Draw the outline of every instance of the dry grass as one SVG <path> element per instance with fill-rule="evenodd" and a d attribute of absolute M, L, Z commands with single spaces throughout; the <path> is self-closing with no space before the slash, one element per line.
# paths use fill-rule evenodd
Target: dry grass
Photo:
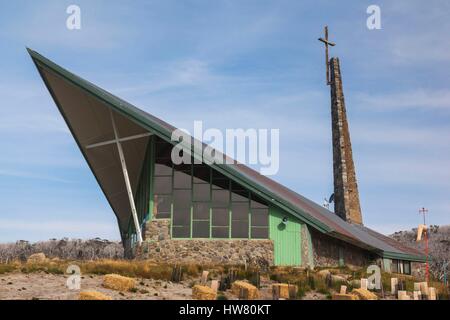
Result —
<path fill-rule="evenodd" d="M 42 272 L 50 274 L 65 274 L 68 266 L 73 264 L 79 266 L 82 274 L 94 274 L 99 275 L 114 274 L 134 278 L 162 280 L 167 281 L 171 279 L 173 264 L 157 264 L 149 261 L 121 260 L 113 260 L 77 261 L 53 259 L 42 262 L 28 263 L 13 261 L 6 264 L 0 264 L 0 274 L 15 272 L 29 273 Z M 319 277 L 318 273 L 297 268 L 281 267 L 274 267 L 265 273 L 261 273 L 261 277 L 267 277 L 276 282 L 297 285 L 298 289 L 297 298 L 303 297 L 307 292 L 312 291 L 324 294 L 330 297 L 332 292 L 339 292 L 342 282 L 333 282 L 329 288 L 324 278 Z M 251 280 L 255 270 L 234 266 L 220 265 L 202 265 L 191 264 L 182 266 L 185 281 L 198 278 L 203 270 L 209 270 L 211 278 L 217 278 L 226 273 L 232 268 L 238 271 L 237 280 Z M 390 278 L 396 277 L 405 282 L 405 290 L 412 292 L 414 288 L 414 284 L 417 280 L 410 276 L 389 274 L 382 271 L 382 281 L 384 292 L 390 292 Z M 365 275 L 365 269 L 357 270 L 348 270 L 344 268 L 329 269 L 332 274 L 344 273 L 352 275 L 351 279 L 359 279 Z M 440 282 L 430 281 L 429 287 L 436 287 L 439 299 L 449 299 L 448 289 Z M 347 286 L 349 292 L 354 288 L 350 282 Z"/>
<path fill-rule="evenodd" d="M 16 261 L 6 264 L 0 264 L 0 274 L 17 271 L 24 273 L 44 272 L 51 274 L 65 274 L 68 266 L 73 265 L 79 266 L 82 274 L 94 274 L 98 275 L 117 274 L 124 276 L 136 278 L 143 278 L 161 280 L 170 280 L 173 266 L 168 264 L 157 264 L 146 261 L 122 260 L 104 260 L 88 261 L 49 260 L 41 262 L 27 263 Z M 198 277 L 203 267 L 194 265 L 183 265 L 182 268 L 184 274 L 189 277 Z"/>

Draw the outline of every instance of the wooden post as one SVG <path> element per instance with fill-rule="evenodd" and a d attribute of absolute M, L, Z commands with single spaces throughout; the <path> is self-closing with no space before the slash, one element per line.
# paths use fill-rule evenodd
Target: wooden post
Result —
<path fill-rule="evenodd" d="M 201 285 L 206 285 L 208 279 L 209 271 L 204 271 L 202 272 L 201 281 Z"/>

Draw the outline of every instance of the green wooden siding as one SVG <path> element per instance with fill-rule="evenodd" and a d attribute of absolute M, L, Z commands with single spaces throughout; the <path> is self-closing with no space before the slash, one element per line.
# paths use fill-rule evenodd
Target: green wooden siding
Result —
<path fill-rule="evenodd" d="M 301 229 L 302 225 L 300 221 L 292 216 L 275 207 L 270 207 L 269 216 L 270 239 L 272 239 L 274 243 L 274 264 L 278 266 L 301 266 Z M 283 217 L 288 217 L 287 225 L 282 223 Z"/>

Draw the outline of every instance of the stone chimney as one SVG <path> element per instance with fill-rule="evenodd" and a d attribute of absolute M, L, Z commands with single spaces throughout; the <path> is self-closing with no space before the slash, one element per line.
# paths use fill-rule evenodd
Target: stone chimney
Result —
<path fill-rule="evenodd" d="M 348 222 L 361 225 L 363 224 L 354 164 L 352 154 L 352 150 L 345 105 L 340 67 L 338 58 L 330 58 L 330 71 L 331 75 L 330 79 L 331 97 L 332 128 L 333 150 L 334 193 L 334 210 L 337 215 Z"/>

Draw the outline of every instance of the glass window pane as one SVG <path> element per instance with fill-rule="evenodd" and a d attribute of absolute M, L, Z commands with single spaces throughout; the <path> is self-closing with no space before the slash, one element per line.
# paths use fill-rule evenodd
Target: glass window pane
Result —
<path fill-rule="evenodd" d="M 190 225 L 190 209 L 175 209 L 174 207 L 173 214 L 173 225 L 176 226 L 186 226 Z"/>
<path fill-rule="evenodd" d="M 404 261 L 403 263 L 403 267 L 404 273 L 409 275 L 410 274 L 411 274 L 410 262 L 408 261 Z"/>
<path fill-rule="evenodd" d="M 251 222 L 252 226 L 268 226 L 269 217 L 268 210 L 269 209 L 252 209 L 251 212 Z"/>
<path fill-rule="evenodd" d="M 212 225 L 215 226 L 228 226 L 229 224 L 229 213 L 228 209 L 224 209 L 220 208 L 221 209 L 214 208 L 216 209 L 212 209 Z"/>
<path fill-rule="evenodd" d="M 249 212 L 248 203 L 233 203 L 232 206 L 232 220 L 244 220 L 248 221 L 249 216 L 248 214 Z"/>
<path fill-rule="evenodd" d="M 232 201 L 235 202 L 249 202 L 249 195 L 247 191 L 237 190 L 232 190 Z"/>
<path fill-rule="evenodd" d="M 204 165 L 194 165 L 193 170 L 194 179 L 194 183 L 205 183 L 209 184 L 210 182 L 210 169 L 208 166 Z"/>
<path fill-rule="evenodd" d="M 155 177 L 154 180 L 154 193 L 159 194 L 171 194 L 172 192 L 172 177 Z"/>
<path fill-rule="evenodd" d="M 158 138 L 156 143 L 155 146 L 155 156 L 157 159 L 164 158 L 171 158 L 172 144 L 169 143 L 159 138 Z"/>
<path fill-rule="evenodd" d="M 212 206 L 215 207 L 228 207 L 229 205 L 229 190 L 212 190 Z"/>
<path fill-rule="evenodd" d="M 209 238 L 210 234 L 209 223 L 209 221 L 193 221 L 193 224 L 192 237 L 199 238 Z"/>
<path fill-rule="evenodd" d="M 217 179 L 227 179 L 224 175 L 219 172 L 215 170 L 212 170 L 212 173 L 213 179 L 219 178 Z"/>
<path fill-rule="evenodd" d="M 248 238 L 249 228 L 248 221 L 232 221 L 232 226 L 231 233 L 232 231 L 231 237 L 234 238 Z"/>
<path fill-rule="evenodd" d="M 257 196 L 253 194 L 251 196 L 252 201 L 251 202 L 251 208 L 268 208 L 267 204 L 268 203 Z"/>
<path fill-rule="evenodd" d="M 398 264 L 398 260 L 392 260 L 392 272 L 394 273 L 398 273 L 399 271 Z"/>
<path fill-rule="evenodd" d="M 172 169 L 170 161 L 170 159 L 164 159 L 165 163 L 155 163 L 155 176 L 171 176 L 172 174 Z"/>
<path fill-rule="evenodd" d="M 209 220 L 210 216 L 209 203 L 197 202 L 193 204 L 193 219 L 198 220 Z"/>
<path fill-rule="evenodd" d="M 191 164 L 188 164 L 182 163 L 178 165 L 174 165 L 174 169 L 177 171 L 184 171 L 189 173 L 190 176 L 191 168 Z"/>
<path fill-rule="evenodd" d="M 173 196 L 173 200 L 174 208 L 190 208 L 191 202 L 191 191 L 189 190 L 174 190 Z"/>
<path fill-rule="evenodd" d="M 267 239 L 269 236 L 269 229 L 267 228 L 256 227 L 252 227 L 251 232 L 251 238 L 256 239 Z"/>
<path fill-rule="evenodd" d="M 212 237 L 215 238 L 229 238 L 229 228 L 227 227 L 212 227 Z"/>
<path fill-rule="evenodd" d="M 194 201 L 209 201 L 210 199 L 210 185 L 208 184 L 194 184 L 193 187 L 193 193 Z"/>
<path fill-rule="evenodd" d="M 173 226 L 172 229 L 172 237 L 175 238 L 190 238 L 190 226 Z"/>
<path fill-rule="evenodd" d="M 154 198 L 153 217 L 156 218 L 168 218 L 170 217 L 171 207 L 171 196 L 169 195 L 156 195 L 155 193 Z"/>
<path fill-rule="evenodd" d="M 217 179 L 213 178 L 212 183 L 212 189 L 224 189 L 229 190 L 229 182 L 231 182 L 227 179 Z"/>
<path fill-rule="evenodd" d="M 189 189 L 191 188 L 191 178 L 190 171 L 175 171 L 174 176 L 174 188 L 178 188 Z"/>

